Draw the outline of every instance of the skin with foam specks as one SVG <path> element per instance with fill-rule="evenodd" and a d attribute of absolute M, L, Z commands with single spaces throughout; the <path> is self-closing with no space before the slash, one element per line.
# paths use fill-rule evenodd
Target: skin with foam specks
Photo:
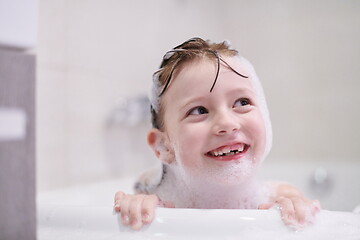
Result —
<path fill-rule="evenodd" d="M 259 166 L 270 150 L 272 137 L 271 126 L 265 100 L 260 83 L 250 63 L 237 56 L 220 55 L 226 64 L 222 63 L 219 67 L 215 88 L 209 93 L 209 86 L 213 85 L 215 71 L 214 60 L 204 55 L 182 64 L 173 74 L 171 82 L 159 100 L 162 104 L 163 127 L 159 128 L 152 128 L 148 134 L 148 143 L 166 170 L 157 184 L 139 194 L 130 195 L 122 192 L 115 193 L 115 211 L 120 212 L 123 224 L 130 225 L 134 229 L 140 229 L 143 225 L 151 222 L 155 216 L 155 208 L 159 206 L 166 207 L 196 208 L 267 209 L 275 205 L 280 206 L 280 210 L 284 223 L 293 226 L 302 226 L 312 222 L 320 207 L 319 203 L 304 198 L 297 189 L 290 185 L 283 183 L 271 182 L 263 183 L 256 180 L 256 172 Z M 148 182 L 152 175 L 146 175 L 140 182 Z M 243 73 L 244 78 L 235 72 Z"/>

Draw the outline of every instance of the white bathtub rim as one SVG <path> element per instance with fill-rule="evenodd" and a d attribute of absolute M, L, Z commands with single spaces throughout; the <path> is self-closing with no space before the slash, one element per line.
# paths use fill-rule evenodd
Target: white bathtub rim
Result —
<path fill-rule="evenodd" d="M 302 231 L 294 231 L 284 225 L 277 210 L 246 210 L 214 209 L 210 210 L 194 209 L 176 209 L 158 208 L 156 212 L 156 218 L 152 223 L 138 231 L 134 231 L 130 228 L 121 224 L 119 215 L 113 213 L 112 206 L 103 206 L 85 205 L 79 206 L 73 205 L 43 204 L 38 207 L 38 231 L 39 239 L 47 239 L 41 236 L 63 236 L 63 232 L 67 236 L 78 236 L 85 232 L 92 233 L 92 236 L 98 236 L 105 235 L 107 240 L 112 236 L 121 236 L 157 239 L 158 238 L 183 238 L 188 239 L 194 236 L 201 236 L 205 239 L 217 239 L 221 236 L 230 239 L 235 236 L 245 236 L 249 239 L 255 239 L 259 238 L 263 235 L 268 235 L 276 238 L 280 236 L 288 236 L 284 239 L 303 239 L 303 237 L 309 239 L 330 239 L 327 237 L 337 237 L 341 239 L 360 239 L 360 214 L 322 210 L 319 214 L 314 225 L 305 227 Z M 333 230 L 330 234 L 328 229 Z"/>

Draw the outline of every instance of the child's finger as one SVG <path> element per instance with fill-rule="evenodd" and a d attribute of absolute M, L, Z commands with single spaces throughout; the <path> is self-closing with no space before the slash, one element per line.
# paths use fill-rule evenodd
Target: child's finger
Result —
<path fill-rule="evenodd" d="M 114 199 L 115 203 L 118 199 L 119 200 L 125 196 L 126 194 L 124 192 L 118 191 L 120 192 L 116 192 Z"/>
<path fill-rule="evenodd" d="M 287 198 L 281 197 L 276 201 L 280 206 L 280 209 L 283 221 L 286 223 L 284 224 L 290 225 L 294 224 L 295 214 L 295 212 L 293 204 L 291 200 Z"/>
<path fill-rule="evenodd" d="M 120 208 L 121 217 L 122 221 L 123 224 L 128 225 L 130 223 L 129 216 L 129 212 L 131 196 L 125 195 L 124 195 L 121 200 L 119 208 Z"/>
<path fill-rule="evenodd" d="M 129 215 L 130 223 L 131 227 L 135 230 L 137 230 L 141 228 L 143 224 L 142 222 L 142 218 L 141 214 L 143 201 L 145 197 L 145 195 L 136 195 L 138 196 L 133 196 L 129 204 Z"/>
<path fill-rule="evenodd" d="M 307 216 L 310 211 L 309 212 L 309 207 L 308 202 L 303 200 L 304 199 L 297 198 L 293 198 L 295 199 L 291 199 L 293 204 L 296 215 L 296 219 L 298 223 L 303 224 L 305 223 Z"/>
<path fill-rule="evenodd" d="M 155 214 L 155 209 L 158 205 L 159 204 L 159 200 L 157 196 L 155 195 L 148 195 L 150 196 L 146 196 L 143 201 L 141 214 L 142 216 L 142 220 L 145 224 L 149 223 L 154 220 Z"/>
<path fill-rule="evenodd" d="M 122 192 L 118 192 L 115 194 L 114 201 L 114 210 L 115 212 L 119 212 L 120 210 L 120 204 L 121 200 L 125 195 L 126 194 Z"/>
<path fill-rule="evenodd" d="M 173 202 L 169 201 L 160 201 L 159 204 L 160 207 L 171 208 L 175 208 L 175 204 Z"/>
<path fill-rule="evenodd" d="M 263 203 L 265 204 L 260 204 L 258 207 L 258 209 L 264 210 L 265 209 L 269 209 L 274 206 L 274 203 Z"/>
<path fill-rule="evenodd" d="M 318 200 L 314 200 L 310 203 L 312 204 L 312 215 L 315 216 L 321 209 L 321 205 L 319 201 Z"/>

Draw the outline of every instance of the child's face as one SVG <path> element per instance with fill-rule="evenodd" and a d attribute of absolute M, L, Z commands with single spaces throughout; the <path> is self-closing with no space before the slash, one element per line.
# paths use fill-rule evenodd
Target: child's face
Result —
<path fill-rule="evenodd" d="M 251 78 L 243 78 L 221 64 L 220 73 L 216 84 L 211 94 L 209 91 L 213 83 L 216 73 L 216 65 L 214 60 L 202 59 L 186 65 L 180 70 L 163 96 L 165 134 L 175 156 L 175 162 L 187 177 L 199 177 L 225 183 L 238 182 L 245 177 L 249 176 L 263 157 L 266 141 L 266 134 L 264 122 L 259 108 L 257 93 L 252 84 Z M 235 57 L 224 58 L 237 71 L 248 76 L 249 72 L 243 64 Z"/>

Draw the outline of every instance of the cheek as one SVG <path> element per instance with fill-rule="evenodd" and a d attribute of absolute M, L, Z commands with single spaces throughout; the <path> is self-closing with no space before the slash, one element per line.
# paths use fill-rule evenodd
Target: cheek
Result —
<path fill-rule="evenodd" d="M 256 153 L 258 156 L 263 154 L 265 150 L 266 140 L 266 131 L 265 124 L 261 115 L 258 112 L 252 119 L 249 124 L 249 128 L 253 137 L 255 146 L 256 148 Z"/>
<path fill-rule="evenodd" d="M 203 144 L 206 138 L 206 134 L 203 130 L 202 132 L 203 126 L 188 125 L 186 126 L 180 126 L 177 134 L 176 142 L 174 145 L 174 149 L 177 160 L 181 163 L 184 167 L 189 168 L 199 167 L 201 165 L 201 161 L 197 159 L 201 158 L 202 151 L 201 144 L 202 142 Z"/>

